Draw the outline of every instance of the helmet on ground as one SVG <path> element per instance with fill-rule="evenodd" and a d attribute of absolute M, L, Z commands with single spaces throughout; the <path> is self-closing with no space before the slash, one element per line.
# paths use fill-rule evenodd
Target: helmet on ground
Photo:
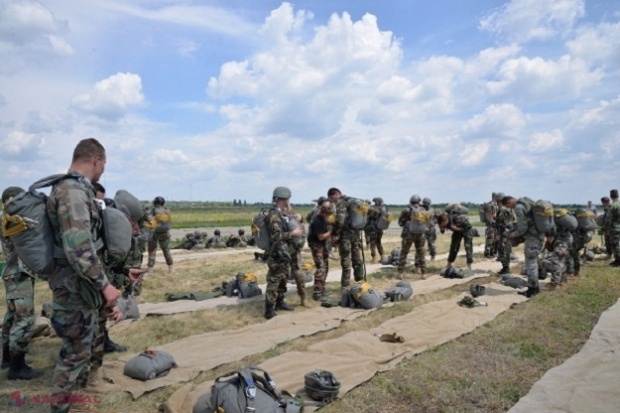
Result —
<path fill-rule="evenodd" d="M 330 400 L 334 398 L 339 394 L 340 384 L 335 378 L 331 372 L 317 369 L 315 371 L 308 373 L 304 376 L 304 385 L 306 393 L 311 399 L 322 402 Z"/>
<path fill-rule="evenodd" d="M 238 232 L 239 235 L 243 235 L 245 234 L 245 230 L 243 229 L 239 229 Z"/>
<path fill-rule="evenodd" d="M 473 284 L 471 285 L 470 286 L 470 291 L 471 295 L 475 298 L 485 294 L 485 289 L 487 288 L 478 284 Z"/>
<path fill-rule="evenodd" d="M 587 261 L 593 261 L 595 257 L 595 255 L 594 251 L 590 250 L 589 250 L 585 252 L 584 256 Z"/>
<path fill-rule="evenodd" d="M 221 233 L 219 229 L 217 229 L 214 231 L 214 235 L 219 236 Z"/>
<path fill-rule="evenodd" d="M 372 201 L 378 206 L 384 205 L 383 204 L 383 199 L 380 197 L 374 197 Z"/>
<path fill-rule="evenodd" d="M 419 204 L 421 202 L 421 198 L 417 195 L 412 195 L 410 199 L 410 204 Z"/>
<path fill-rule="evenodd" d="M 427 197 L 426 197 L 422 200 L 422 204 L 426 206 L 430 206 L 431 204 L 431 199 Z"/>
<path fill-rule="evenodd" d="M 276 187 L 273 192 L 273 199 L 289 199 L 291 196 L 291 192 L 289 188 L 280 186 L 281 187 Z"/>
<path fill-rule="evenodd" d="M 162 197 L 160 196 L 156 196 L 153 201 L 153 205 L 159 205 L 164 206 L 165 202 L 165 199 Z"/>

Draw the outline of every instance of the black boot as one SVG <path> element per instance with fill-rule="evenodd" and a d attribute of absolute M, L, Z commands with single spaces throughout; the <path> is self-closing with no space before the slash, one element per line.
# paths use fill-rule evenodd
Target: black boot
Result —
<path fill-rule="evenodd" d="M 609 264 L 612 267 L 620 267 L 620 260 L 617 259 L 615 260 Z"/>
<path fill-rule="evenodd" d="M 525 291 L 522 291 L 518 293 L 518 294 L 526 296 L 528 298 L 530 298 L 540 293 L 540 288 L 538 287 L 527 287 L 529 288 Z"/>
<path fill-rule="evenodd" d="M 501 270 L 498 274 L 502 275 L 506 274 L 510 274 L 510 268 L 506 266 L 503 266 Z"/>
<path fill-rule="evenodd" d="M 34 379 L 40 377 L 44 374 L 43 371 L 33 369 L 26 365 L 25 360 L 25 353 L 12 353 L 11 358 L 10 365 L 7 377 L 8 380 L 29 380 Z"/>
<path fill-rule="evenodd" d="M 118 344 L 113 342 L 109 337 L 108 331 L 106 330 L 104 334 L 104 353 L 121 352 L 125 352 L 127 351 L 127 347 Z"/>
<path fill-rule="evenodd" d="M 274 308 L 274 304 L 268 300 L 266 298 L 265 305 L 265 312 L 264 316 L 266 319 L 270 319 L 276 316 L 277 315 Z"/>
<path fill-rule="evenodd" d="M 8 344 L 7 346 L 3 346 L 1 369 L 4 369 L 9 368 L 11 358 L 9 349 Z"/>
<path fill-rule="evenodd" d="M 284 302 L 284 294 L 279 294 L 276 300 L 275 309 L 277 310 L 290 311 L 294 311 L 293 307 Z"/>

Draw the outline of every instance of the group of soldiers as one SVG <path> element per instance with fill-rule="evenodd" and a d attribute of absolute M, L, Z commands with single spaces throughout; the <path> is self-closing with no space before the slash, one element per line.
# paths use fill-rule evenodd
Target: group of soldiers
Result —
<path fill-rule="evenodd" d="M 174 249 L 197 250 L 213 248 L 217 249 L 228 248 L 245 248 L 249 246 L 255 245 L 254 239 L 245 235 L 245 230 L 242 228 L 238 230 L 237 234 L 230 234 L 226 240 L 221 234 L 220 229 L 215 229 L 213 237 L 208 237 L 208 232 L 202 232 L 197 230 L 192 233 L 187 233 L 180 244 L 173 248 Z"/>

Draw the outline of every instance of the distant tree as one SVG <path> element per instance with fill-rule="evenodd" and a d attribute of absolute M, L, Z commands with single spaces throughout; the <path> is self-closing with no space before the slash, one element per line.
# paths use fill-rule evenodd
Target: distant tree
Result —
<path fill-rule="evenodd" d="M 233 201 L 233 206 L 237 206 L 237 202 L 235 198 Z"/>
<path fill-rule="evenodd" d="M 247 206 L 247 203 L 245 199 L 243 202 L 243 206 Z"/>

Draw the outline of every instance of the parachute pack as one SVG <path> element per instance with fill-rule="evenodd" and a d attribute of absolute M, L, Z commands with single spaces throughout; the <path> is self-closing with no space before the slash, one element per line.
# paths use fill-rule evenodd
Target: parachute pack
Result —
<path fill-rule="evenodd" d="M 410 215 L 410 219 L 406 222 L 406 227 L 409 233 L 414 234 L 423 234 L 427 230 L 428 226 L 428 221 L 430 218 L 429 213 L 423 208 L 417 205 L 409 206 Z"/>
<path fill-rule="evenodd" d="M 393 219 L 393 215 L 391 211 L 384 205 L 382 205 L 381 208 L 381 212 L 377 221 L 376 222 L 376 228 L 379 230 L 387 230 L 389 227 Z"/>
<path fill-rule="evenodd" d="M 359 282 L 344 290 L 342 294 L 340 305 L 343 307 L 370 309 L 380 308 L 383 303 L 383 295 L 379 291 L 375 289 L 367 282 Z"/>
<path fill-rule="evenodd" d="M 588 232 L 589 231 L 593 231 L 596 229 L 595 214 L 591 211 L 584 209 L 579 209 L 575 210 L 574 214 L 578 222 L 578 226 L 584 231 Z"/>
<path fill-rule="evenodd" d="M 573 231 L 577 229 L 578 223 L 577 219 L 574 215 L 570 214 L 567 209 L 562 208 L 562 209 L 555 210 L 554 215 L 554 222 L 556 226 L 565 230 L 569 231 Z"/>
<path fill-rule="evenodd" d="M 352 229 L 359 230 L 364 229 L 365 225 L 366 227 L 368 212 L 371 206 L 365 200 L 356 198 L 347 198 L 349 216 L 350 226 Z"/>
<path fill-rule="evenodd" d="M 264 251 L 268 251 L 271 247 L 271 242 L 267 219 L 267 217 L 269 210 L 267 209 L 262 209 L 260 213 L 255 216 L 254 217 L 251 222 L 251 229 L 255 243 L 257 247 Z"/>
<path fill-rule="evenodd" d="M 544 200 L 537 200 L 532 206 L 532 210 L 533 214 L 534 222 L 536 229 L 539 233 L 545 233 L 549 231 L 554 228 L 554 207 L 552 203 L 548 201 Z"/>
<path fill-rule="evenodd" d="M 170 230 L 170 226 L 171 216 L 168 210 L 164 208 L 156 208 L 154 211 L 154 216 L 152 225 L 154 232 L 160 234 L 168 232 Z"/>

